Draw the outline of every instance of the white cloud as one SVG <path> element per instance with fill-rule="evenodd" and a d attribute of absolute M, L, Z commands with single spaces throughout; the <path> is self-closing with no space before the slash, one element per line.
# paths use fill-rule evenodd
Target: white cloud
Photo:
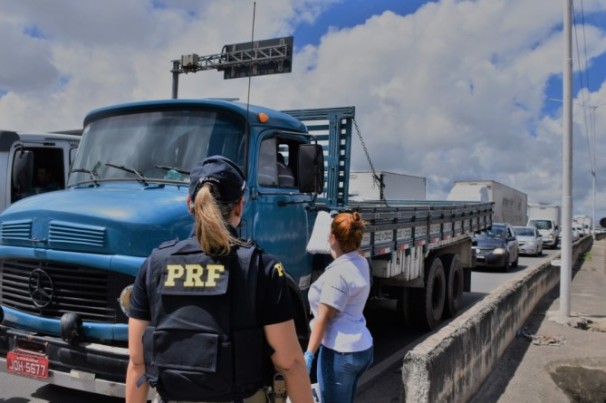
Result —
<path fill-rule="evenodd" d="M 401 16 L 389 11 L 368 18 L 363 24 L 343 29 L 331 28 L 316 47 L 297 42 L 292 74 L 252 78 L 251 101 L 280 109 L 356 105 L 357 119 L 376 169 L 428 177 L 430 197 L 444 198 L 454 180 L 471 179 L 494 179 L 529 193 L 529 201 L 559 203 L 561 197 L 562 133 L 560 117 L 542 116 L 547 81 L 562 74 L 562 9 L 551 0 L 465 1 L 446 0 L 425 5 L 414 14 Z M 0 108 L 3 129 L 51 130 L 78 127 L 86 113 L 93 108 L 118 102 L 169 97 L 171 86 L 170 61 L 190 52 L 205 55 L 219 53 L 223 44 L 245 42 L 251 39 L 253 2 L 248 0 L 195 1 L 191 0 L 142 1 L 112 0 L 102 2 L 5 0 L 0 21 L 1 49 L 3 60 L 0 70 Z M 292 35 L 298 24 L 315 24 L 316 19 L 337 2 L 317 0 L 257 0 L 255 39 Z M 212 71 L 180 76 L 180 96 L 186 98 L 213 96 L 247 98 L 248 80 L 223 80 L 221 73 Z M 591 179 L 583 118 L 575 115 L 574 171 L 575 213 L 587 212 L 592 206 Z M 587 26 L 579 40 L 585 40 L 588 58 L 603 56 L 606 51 L 606 28 Z M 360 143 L 356 137 L 352 164 L 355 169 L 368 169 Z M 599 189 L 606 188 L 606 162 L 598 153 L 597 166 Z M 606 11 L 602 1 L 584 2 L 584 12 Z M 606 127 L 606 106 L 596 111 L 596 128 Z M 591 105 L 606 101 L 606 87 L 591 94 Z M 595 142 L 598 150 L 606 148 L 606 138 L 600 135 Z M 606 216 L 606 206 L 600 206 L 599 217 Z M 24 34 L 35 27 L 38 37 Z"/>

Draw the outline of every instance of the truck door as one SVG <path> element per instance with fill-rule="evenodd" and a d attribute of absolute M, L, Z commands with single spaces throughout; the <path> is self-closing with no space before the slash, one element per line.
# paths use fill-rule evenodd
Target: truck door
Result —
<path fill-rule="evenodd" d="M 50 191 L 64 189 L 67 183 L 68 174 L 79 142 L 79 137 L 74 136 L 67 139 L 65 135 L 56 135 L 48 133 L 28 133 L 2 132 L 3 139 L 7 138 L 7 133 L 12 133 L 12 141 L 9 145 L 2 148 L 2 158 L 7 160 L 1 163 L 7 166 L 6 175 L 0 178 L 3 182 L 2 188 L 6 193 L 2 195 L 3 208 L 16 201 L 29 196 Z"/>
<path fill-rule="evenodd" d="M 255 178 L 256 185 L 251 197 L 255 198 L 252 227 L 253 231 L 252 238 L 265 250 L 277 257 L 283 264 L 288 272 L 298 281 L 300 275 L 307 266 L 309 257 L 305 250 L 308 239 L 308 219 L 306 209 L 310 196 L 299 193 L 297 178 L 297 163 L 298 147 L 304 140 L 292 135 L 271 131 L 259 137 Z"/>

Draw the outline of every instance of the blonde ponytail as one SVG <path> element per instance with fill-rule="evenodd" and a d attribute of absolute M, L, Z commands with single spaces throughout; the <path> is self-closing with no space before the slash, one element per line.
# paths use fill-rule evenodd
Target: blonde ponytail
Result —
<path fill-rule="evenodd" d="M 195 227 L 195 233 L 202 250 L 209 255 L 228 255 L 232 246 L 241 242 L 232 235 L 228 227 L 227 221 L 233 210 L 235 204 L 221 204 L 217 203 L 215 195 L 216 190 L 211 183 L 207 182 L 200 188 L 195 197 L 194 205 Z"/>

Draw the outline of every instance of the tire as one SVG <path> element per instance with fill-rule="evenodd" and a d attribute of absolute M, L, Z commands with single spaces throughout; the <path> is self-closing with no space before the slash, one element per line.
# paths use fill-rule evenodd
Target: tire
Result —
<path fill-rule="evenodd" d="M 427 330 L 432 330 L 437 327 L 441 319 L 444 308 L 446 296 L 446 279 L 443 265 L 441 260 L 436 257 L 429 257 L 425 263 L 425 284 L 423 288 L 410 288 L 410 308 L 411 318 L 414 326 L 420 329 Z"/>
<path fill-rule="evenodd" d="M 502 266 L 502 271 L 506 273 L 510 271 L 511 266 L 509 260 L 510 259 L 509 254 L 507 254 L 505 259 L 504 260 L 505 262 L 503 268 Z"/>
<path fill-rule="evenodd" d="M 406 287 L 402 287 L 396 291 L 398 296 L 397 301 L 396 309 L 405 326 L 409 327 L 413 325 L 411 314 L 410 289 Z"/>
<path fill-rule="evenodd" d="M 446 297 L 443 315 L 444 318 L 452 318 L 456 316 L 462 303 L 464 284 L 464 277 L 463 268 L 460 260 L 457 255 L 451 254 L 447 254 L 440 257 L 445 271 L 445 275 L 447 280 L 446 287 Z"/>
<path fill-rule="evenodd" d="M 519 262 L 519 252 L 516 256 L 516 258 L 514 262 L 512 263 L 512 267 L 516 267 L 517 269 Z"/>

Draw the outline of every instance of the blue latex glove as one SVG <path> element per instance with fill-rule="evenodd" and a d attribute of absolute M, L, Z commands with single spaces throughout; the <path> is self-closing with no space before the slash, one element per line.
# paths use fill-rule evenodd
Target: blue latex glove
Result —
<path fill-rule="evenodd" d="M 309 374 L 311 370 L 314 358 L 314 354 L 310 351 L 306 351 L 304 355 L 305 362 L 307 369 L 307 373 Z"/>

